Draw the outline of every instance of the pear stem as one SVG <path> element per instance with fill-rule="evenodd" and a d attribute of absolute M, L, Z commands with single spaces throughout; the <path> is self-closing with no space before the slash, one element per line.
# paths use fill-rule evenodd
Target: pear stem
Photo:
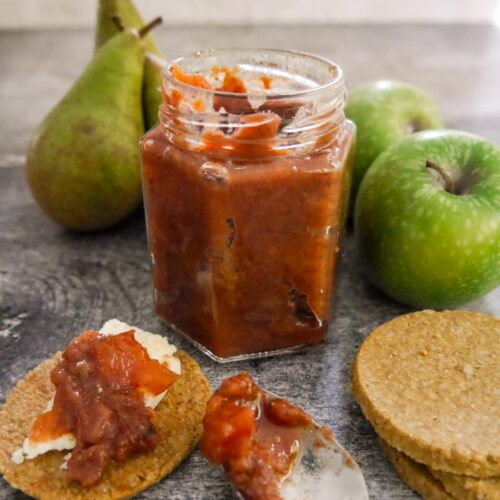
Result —
<path fill-rule="evenodd" d="M 157 26 L 161 24 L 162 22 L 162 17 L 159 16 L 151 21 L 140 29 L 138 32 L 139 33 L 139 37 L 142 38 L 147 35 L 147 33 Z"/>
<path fill-rule="evenodd" d="M 112 15 L 111 18 L 112 21 L 115 25 L 119 31 L 124 31 L 125 28 L 123 24 L 122 18 L 118 15 Z"/>
<path fill-rule="evenodd" d="M 426 168 L 428 168 L 436 171 L 439 173 L 445 184 L 445 191 L 452 193 L 454 192 L 454 183 L 452 177 L 446 169 L 440 165 L 427 159 L 426 164 Z"/>

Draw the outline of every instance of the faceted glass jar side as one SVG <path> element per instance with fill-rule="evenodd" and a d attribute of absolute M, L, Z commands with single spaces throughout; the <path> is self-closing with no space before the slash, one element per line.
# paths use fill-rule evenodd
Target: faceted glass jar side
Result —
<path fill-rule="evenodd" d="M 306 89 L 279 96 L 267 93 L 255 109 L 237 95 L 197 90 L 208 103 L 202 112 L 187 116 L 189 103 L 184 110 L 171 104 L 177 90 L 168 77 L 164 85 L 165 102 L 160 124 L 146 135 L 141 143 L 143 184 L 152 268 L 155 308 L 160 317 L 216 360 L 225 361 L 285 352 L 320 342 L 326 335 L 330 313 L 336 260 L 348 202 L 355 131 L 354 125 L 343 118 L 344 89 L 331 89 L 325 106 L 315 106 L 321 99 Z M 187 102 L 199 102 L 200 95 L 193 95 Z M 235 65 L 241 55 L 234 50 Z M 207 53 L 217 61 L 216 51 Z M 292 53 L 296 57 L 313 57 Z"/>

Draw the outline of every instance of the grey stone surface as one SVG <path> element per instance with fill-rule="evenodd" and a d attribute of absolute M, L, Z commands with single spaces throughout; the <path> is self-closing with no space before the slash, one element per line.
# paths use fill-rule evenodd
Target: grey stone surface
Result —
<path fill-rule="evenodd" d="M 250 370 L 260 384 L 299 403 L 320 422 L 330 426 L 363 469 L 372 499 L 416 499 L 415 495 L 401 483 L 380 452 L 373 432 L 348 392 L 348 376 L 354 353 L 366 335 L 378 324 L 410 310 L 388 299 L 363 280 L 357 268 L 351 235 L 347 235 L 341 261 L 331 328 L 326 342 L 301 354 L 222 366 L 207 359 L 162 325 L 152 312 L 145 229 L 142 210 L 117 227 L 103 233 L 80 235 L 65 231 L 46 219 L 34 204 L 25 183 L 21 167 L 28 138 L 45 113 L 57 102 L 91 56 L 93 37 L 90 31 L 0 32 L 0 246 L 0 401 L 22 375 L 60 348 L 76 334 L 87 328 L 97 328 L 113 316 L 152 331 L 161 332 L 197 358 L 214 388 L 226 376 L 242 369 Z M 171 28 L 158 31 L 157 36 L 166 53 L 174 58 L 199 48 L 229 46 L 263 46 L 301 49 L 333 58 L 344 67 L 350 85 L 370 79 L 383 77 L 404 79 L 426 88 L 441 106 L 447 125 L 479 134 L 500 144 L 500 31 L 485 27 L 360 27 L 318 26 L 285 28 Z M 140 496 L 145 499 L 228 499 L 232 497 L 218 469 L 209 467 L 196 451 L 169 477 Z M 498 290 L 470 305 L 470 309 L 499 314 L 500 294 Z M 0 499 L 20 499 L 26 497 L 0 480 Z"/>

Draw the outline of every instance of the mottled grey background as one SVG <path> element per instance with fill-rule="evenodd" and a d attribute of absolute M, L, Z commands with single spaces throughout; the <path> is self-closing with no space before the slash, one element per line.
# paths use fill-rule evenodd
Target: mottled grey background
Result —
<path fill-rule="evenodd" d="M 116 317 L 146 329 L 163 333 L 194 356 L 201 364 L 213 387 L 224 377 L 241 369 L 249 370 L 260 384 L 299 403 L 320 422 L 329 425 L 364 470 L 372 499 L 411 499 L 417 497 L 401 483 L 382 455 L 369 425 L 365 422 L 347 389 L 350 364 L 360 343 L 375 326 L 409 310 L 384 297 L 360 277 L 353 254 L 352 235 L 347 236 L 340 268 L 332 323 L 327 342 L 299 355 L 221 366 L 209 360 L 165 328 L 153 314 L 143 213 L 139 212 L 118 227 L 99 234 L 80 235 L 67 232 L 45 218 L 32 201 L 23 178 L 22 168 L 27 140 L 42 117 L 58 101 L 92 55 L 93 34 L 89 31 L 0 32 L 0 401 L 19 378 L 85 328 L 97 328 L 107 319 Z M 155 35 L 171 58 L 205 47 L 248 46 L 293 48 L 318 53 L 333 59 L 343 66 L 350 86 L 374 78 L 388 77 L 406 80 L 427 89 L 441 105 L 447 126 L 472 131 L 500 144 L 500 32 L 493 27 L 475 26 L 427 27 L 423 26 L 367 27 L 318 26 L 285 28 L 161 28 Z M 196 451 L 169 477 L 140 496 L 145 499 L 230 499 L 230 491 L 224 484 L 219 470 L 209 467 Z M 467 306 L 471 309 L 499 314 L 500 296 L 499 289 L 481 300 Z M 25 499 L 0 479 L 0 499 Z"/>

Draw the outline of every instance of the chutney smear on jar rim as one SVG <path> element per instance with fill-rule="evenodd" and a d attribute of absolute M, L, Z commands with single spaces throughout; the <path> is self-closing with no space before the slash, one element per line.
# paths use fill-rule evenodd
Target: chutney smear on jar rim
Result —
<path fill-rule="evenodd" d="M 76 481 L 83 487 L 92 487 L 98 483 L 108 463 L 112 461 L 124 461 L 132 455 L 152 450 L 158 443 L 159 435 L 151 420 L 154 410 L 145 405 L 144 393 L 159 395 L 175 383 L 179 376 L 157 360 L 151 358 L 146 349 L 134 338 L 134 329 L 117 335 L 108 336 L 92 331 L 85 332 L 73 339 L 63 353 L 60 361 L 51 374 L 51 380 L 56 389 L 52 408 L 39 416 L 34 422 L 29 437 L 32 442 L 45 441 L 70 433 L 74 435 L 76 444 L 67 463 L 69 478 Z"/>
<path fill-rule="evenodd" d="M 299 407 L 282 398 L 276 398 L 259 388 L 248 373 L 243 372 L 237 375 L 226 379 L 209 401 L 203 424 L 204 428 L 201 445 L 204 456 L 213 464 L 220 464 L 224 467 L 226 478 L 245 499 L 260 500 L 282 500 L 280 489 L 281 483 L 290 473 L 301 452 L 301 443 L 306 435 L 315 425 L 313 419 Z M 331 431 L 323 427 L 325 435 Z"/>
<path fill-rule="evenodd" d="M 234 101 L 220 98 L 216 93 L 213 99 L 213 108 L 218 111 L 222 106 L 227 113 L 242 115 L 241 122 L 247 126 L 238 128 L 233 134 L 226 134 L 220 130 L 208 130 L 202 133 L 202 143 L 198 150 L 209 153 L 235 154 L 245 158 L 258 158 L 264 156 L 272 156 L 281 155 L 285 153 L 276 148 L 276 138 L 283 119 L 278 111 L 282 111 L 277 104 L 271 106 L 261 105 L 262 111 L 255 113 L 247 99 Z M 172 77 L 179 82 L 198 88 L 220 92 L 225 92 L 237 94 L 245 94 L 248 90 L 243 79 L 238 73 L 238 67 L 231 69 L 214 65 L 211 70 L 211 77 L 216 83 L 210 83 L 206 77 L 200 73 L 186 73 L 179 66 L 172 64 L 169 68 Z M 186 97 L 180 90 L 174 89 L 169 96 L 164 93 L 164 100 L 177 109 Z M 194 112 L 206 112 L 206 105 L 200 96 L 189 103 Z M 272 78 L 268 76 L 263 76 L 258 78 L 261 83 L 263 90 L 270 90 L 272 83 Z"/>

